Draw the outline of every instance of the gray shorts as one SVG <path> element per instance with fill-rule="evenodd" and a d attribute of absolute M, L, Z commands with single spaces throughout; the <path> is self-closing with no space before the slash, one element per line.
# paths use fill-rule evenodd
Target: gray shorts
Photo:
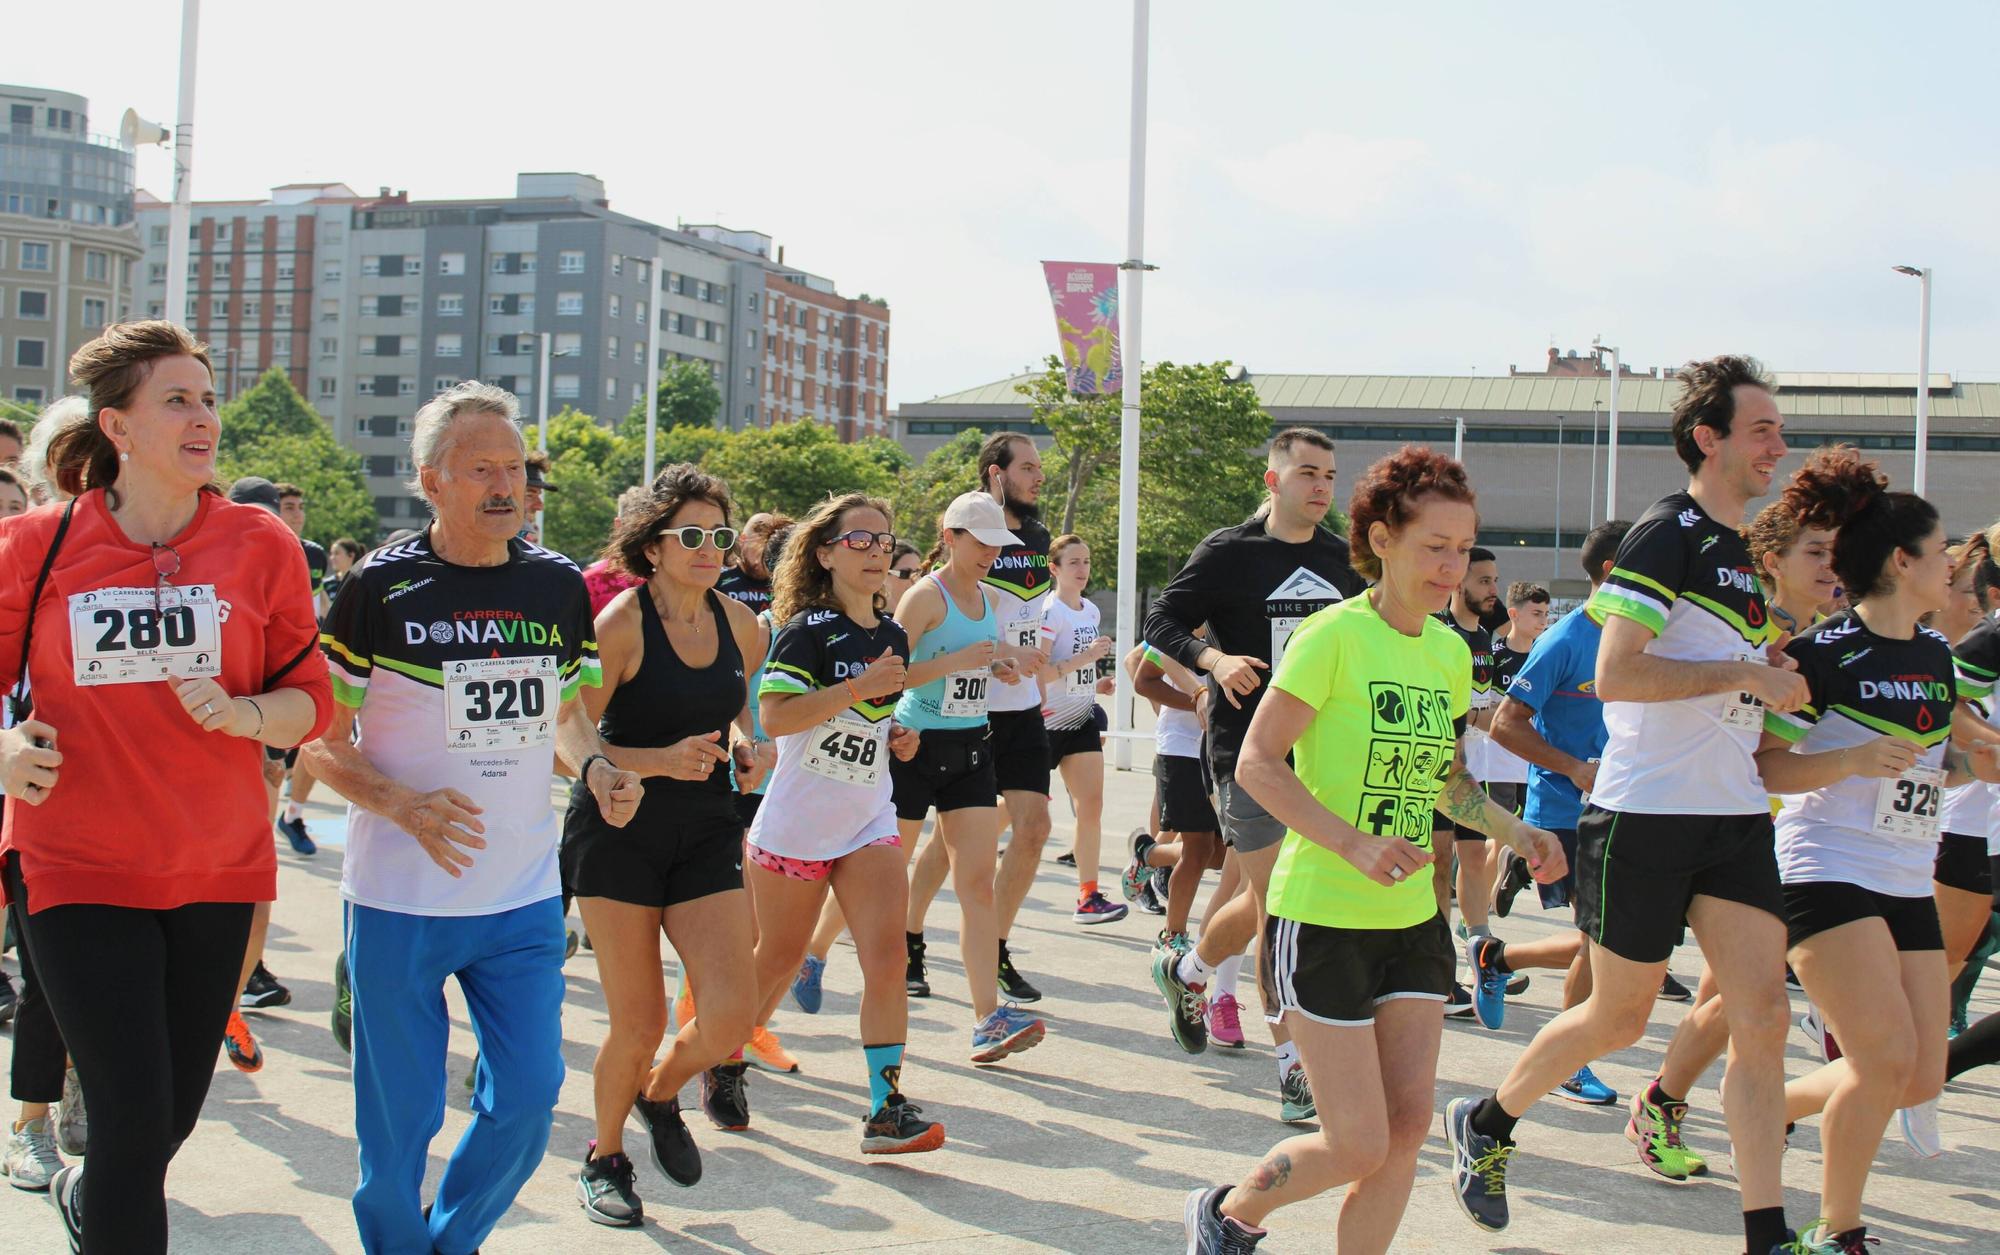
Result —
<path fill-rule="evenodd" d="M 1286 825 L 1270 815 L 1261 804 L 1229 776 L 1219 776 L 1215 781 L 1219 803 L 1219 817 L 1225 842 L 1240 853 L 1252 853 L 1272 848 L 1281 843 L 1287 832 Z"/>

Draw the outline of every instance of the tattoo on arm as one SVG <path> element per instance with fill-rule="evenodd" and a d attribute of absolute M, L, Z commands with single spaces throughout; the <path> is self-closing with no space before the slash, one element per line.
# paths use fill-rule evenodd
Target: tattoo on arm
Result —
<path fill-rule="evenodd" d="M 1461 763 L 1454 766 L 1452 774 L 1448 779 L 1444 796 L 1446 814 L 1460 825 L 1485 831 L 1485 809 L 1489 801 L 1484 792 Z"/>
<path fill-rule="evenodd" d="M 1292 1162 L 1288 1154 L 1274 1151 L 1252 1171 L 1246 1183 L 1251 1190 L 1266 1191 L 1286 1186 L 1292 1173 Z"/>

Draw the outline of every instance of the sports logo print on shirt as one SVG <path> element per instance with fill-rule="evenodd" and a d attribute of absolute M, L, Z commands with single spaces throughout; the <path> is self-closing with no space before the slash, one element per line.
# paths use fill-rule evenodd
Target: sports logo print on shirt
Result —
<path fill-rule="evenodd" d="M 1351 821 L 1359 830 L 1379 836 L 1399 836 L 1421 845 L 1429 841 L 1436 782 L 1442 782 L 1451 766 L 1454 738 L 1448 692 L 1389 681 L 1374 681 L 1369 684 L 1371 724 L 1363 791 Z"/>
<path fill-rule="evenodd" d="M 1266 595 L 1265 614 L 1270 623 L 1271 664 L 1274 669 L 1282 660 L 1284 651 L 1292 635 L 1308 616 L 1329 604 L 1344 600 L 1341 591 L 1322 576 L 1304 567 L 1300 567 Z"/>

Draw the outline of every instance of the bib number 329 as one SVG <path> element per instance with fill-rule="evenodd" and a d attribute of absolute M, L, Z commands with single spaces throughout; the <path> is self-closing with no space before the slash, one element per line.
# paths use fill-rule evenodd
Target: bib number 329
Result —
<path fill-rule="evenodd" d="M 828 720 L 810 734 L 812 739 L 803 764 L 805 770 L 829 780 L 873 788 L 887 767 L 889 722 L 869 723 L 843 715 Z"/>
<path fill-rule="evenodd" d="M 175 674 L 184 677 L 214 677 L 221 673 L 218 603 L 213 585 L 192 585 L 156 590 L 152 588 L 110 588 L 72 595 L 68 601 L 76 685 L 81 686 L 158 681 Z"/>
<path fill-rule="evenodd" d="M 1882 780 L 1878 788 L 1873 827 L 1877 834 L 1935 844 L 1939 837 L 1944 773 L 1935 767 L 1917 766 L 1898 777 Z"/>
<path fill-rule="evenodd" d="M 558 692 L 558 674 L 555 656 L 474 659 L 447 663 L 444 669 L 447 719 L 446 736 L 449 751 L 468 752 L 526 748 L 552 742 Z"/>

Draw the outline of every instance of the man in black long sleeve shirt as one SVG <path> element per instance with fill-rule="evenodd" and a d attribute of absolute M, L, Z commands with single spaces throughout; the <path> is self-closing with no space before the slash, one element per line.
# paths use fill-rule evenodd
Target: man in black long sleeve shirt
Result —
<path fill-rule="evenodd" d="M 1154 952 L 1154 980 L 1168 997 L 1176 1041 L 1193 1053 L 1205 1048 L 1207 1034 L 1186 994 L 1204 992 L 1213 969 L 1263 935 L 1263 902 L 1286 827 L 1234 783 L 1235 760 L 1268 678 L 1295 629 L 1313 612 L 1362 592 L 1366 584 L 1350 565 L 1348 542 L 1319 526 L 1332 505 L 1336 467 L 1332 440 L 1311 429 L 1290 429 L 1274 439 L 1264 477 L 1271 494 L 1265 509 L 1246 523 L 1217 531 L 1204 540 L 1152 607 L 1146 623 L 1147 642 L 1193 670 L 1207 673 L 1208 749 L 1224 834 L 1250 886 L 1205 924 L 1199 944 L 1184 956 L 1164 944 Z M 1279 1054 L 1283 1119 L 1304 1121 L 1316 1114 L 1303 1070 L 1283 1025 L 1271 1026 Z M 1268 1012 L 1274 1006 L 1259 961 L 1259 989 Z M 1192 635 L 1204 622 L 1210 628 L 1206 642 Z"/>

